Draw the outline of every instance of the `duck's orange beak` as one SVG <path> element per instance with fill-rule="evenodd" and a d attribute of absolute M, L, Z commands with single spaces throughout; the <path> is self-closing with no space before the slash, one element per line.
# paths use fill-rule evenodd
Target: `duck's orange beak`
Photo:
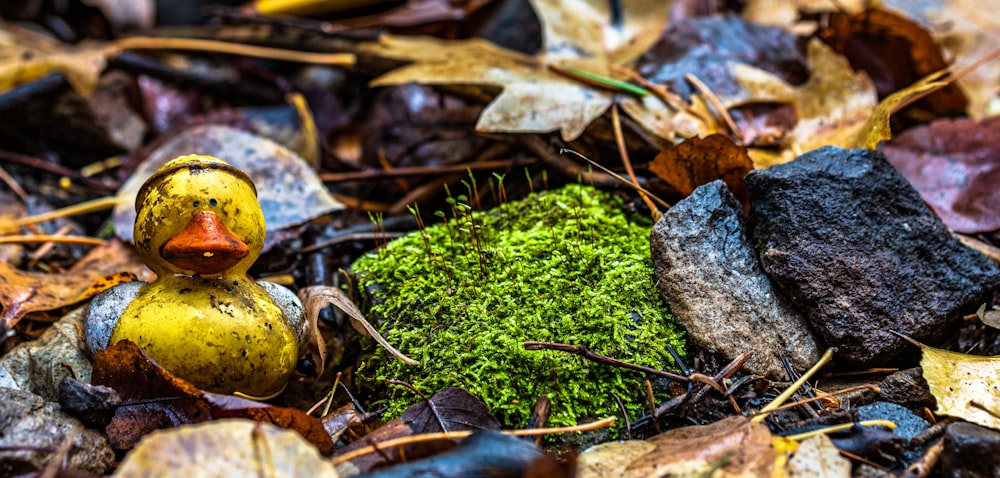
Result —
<path fill-rule="evenodd" d="M 225 226 L 214 212 L 208 211 L 198 211 L 180 232 L 162 245 L 160 252 L 165 260 L 179 268 L 203 275 L 212 275 L 222 273 L 234 266 L 249 254 L 249 246 Z"/>

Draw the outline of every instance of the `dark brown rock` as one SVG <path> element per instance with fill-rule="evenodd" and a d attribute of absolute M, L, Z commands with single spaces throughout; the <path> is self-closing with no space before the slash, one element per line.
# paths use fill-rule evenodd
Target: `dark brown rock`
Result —
<path fill-rule="evenodd" d="M 881 400 L 897 404 L 912 410 L 918 410 L 925 408 L 936 409 L 936 400 L 929 390 L 929 386 L 923 377 L 921 368 L 917 367 L 899 371 L 888 376 L 879 384 L 880 391 L 879 395 Z"/>
<path fill-rule="evenodd" d="M 813 365 L 818 358 L 818 347 L 803 318 L 786 300 L 778 294 L 761 268 L 748 236 L 746 220 L 741 206 L 722 181 L 717 181 L 699 187 L 688 197 L 667 211 L 653 227 L 650 240 L 657 284 L 672 313 L 688 330 L 690 338 L 702 347 L 713 350 L 727 359 L 732 359 L 744 352 L 753 351 L 754 355 L 745 367 L 748 371 L 775 379 L 781 379 L 786 373 L 779 358 L 786 357 L 799 372 Z"/>
<path fill-rule="evenodd" d="M 983 256 L 957 242 L 941 221 L 923 203 L 918 193 L 878 152 L 827 147 L 806 154 L 789 163 L 750 173 L 746 179 L 750 194 L 754 236 L 764 270 L 805 315 L 812 326 L 830 346 L 838 347 L 837 357 L 856 366 L 880 365 L 900 352 L 905 342 L 892 330 L 929 344 L 938 343 L 958 327 L 962 313 L 979 305 L 1000 282 L 1000 270 Z"/>
<path fill-rule="evenodd" d="M 966 422 L 957 422 L 949 425 L 946 430 L 944 437 L 944 448 L 941 458 L 941 477 L 988 478 L 1000 476 L 1000 446 L 1000 433 L 995 431 Z"/>

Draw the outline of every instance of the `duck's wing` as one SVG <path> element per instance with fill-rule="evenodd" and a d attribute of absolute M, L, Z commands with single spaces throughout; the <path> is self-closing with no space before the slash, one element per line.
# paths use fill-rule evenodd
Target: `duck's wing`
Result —
<path fill-rule="evenodd" d="M 308 323 L 305 317 L 302 303 L 294 293 L 287 288 L 277 284 L 265 281 L 258 281 L 257 284 L 263 288 L 279 307 L 282 311 L 288 324 L 292 327 L 296 336 L 297 343 L 301 346 L 305 341 L 308 331 Z"/>
<path fill-rule="evenodd" d="M 111 336 L 125 309 L 135 298 L 140 288 L 147 284 L 143 282 L 129 282 L 117 285 L 101 293 L 92 300 L 86 314 L 84 332 L 86 343 L 91 353 L 96 353 L 106 348 Z"/>

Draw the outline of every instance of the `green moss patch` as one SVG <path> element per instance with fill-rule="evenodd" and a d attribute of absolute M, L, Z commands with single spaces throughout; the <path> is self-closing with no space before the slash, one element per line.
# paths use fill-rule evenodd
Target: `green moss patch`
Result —
<path fill-rule="evenodd" d="M 655 289 L 648 240 L 650 223 L 631 222 L 621 210 L 621 201 L 610 194 L 586 186 L 570 185 L 558 190 L 537 193 L 486 212 L 472 211 L 461 195 L 453 202 L 451 211 L 434 215 L 450 218 L 396 240 L 356 261 L 351 268 L 358 274 L 358 286 L 370 295 L 369 313 L 380 322 L 379 329 L 390 343 L 422 364 L 413 368 L 389 357 L 381 348 L 369 347 L 356 372 L 358 383 L 369 388 L 394 418 L 418 397 L 402 387 L 386 387 L 382 381 L 391 377 L 409 382 L 428 395 L 449 386 L 461 386 L 483 400 L 506 426 L 523 426 L 538 395 L 547 393 L 552 403 L 551 425 L 571 425 L 582 419 L 620 414 L 611 394 L 619 396 L 633 417 L 646 408 L 643 375 L 591 362 L 558 351 L 524 351 L 524 341 L 552 341 L 584 346 L 600 354 L 651 367 L 666 368 L 672 365 L 667 344 L 683 353 L 683 338 Z"/>

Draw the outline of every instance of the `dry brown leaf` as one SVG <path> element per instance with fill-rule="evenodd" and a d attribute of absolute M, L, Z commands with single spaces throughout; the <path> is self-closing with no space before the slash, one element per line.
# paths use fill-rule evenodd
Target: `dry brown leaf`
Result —
<path fill-rule="evenodd" d="M 144 438 L 133 451 L 128 453 L 114 474 L 118 477 L 144 477 L 163 474 L 166 470 L 172 475 L 190 478 L 214 476 L 228 476 L 309 477 L 334 478 L 339 476 L 329 461 L 322 458 L 316 449 L 295 432 L 248 420 L 230 419 L 157 431 Z"/>
<path fill-rule="evenodd" d="M 626 467 L 638 458 L 650 452 L 656 448 L 654 444 L 641 440 L 629 440 L 627 441 L 609 442 L 594 446 L 584 451 L 577 459 L 578 473 L 577 478 L 608 478 L 622 476 Z"/>
<path fill-rule="evenodd" d="M 321 310 L 329 305 L 333 305 L 348 315 L 352 326 L 356 331 L 373 339 L 391 354 L 409 365 L 416 366 L 420 363 L 403 354 L 390 345 L 366 319 L 360 310 L 343 291 L 336 287 L 324 286 L 311 286 L 300 290 L 299 295 L 305 307 L 306 316 L 309 321 L 314 339 L 319 344 L 323 343 L 322 338 L 319 334 L 317 326 L 317 317 Z M 321 351 L 321 356 L 325 358 L 325 351 Z"/>
<path fill-rule="evenodd" d="M 228 418 L 244 418 L 275 425 L 296 431 L 325 455 L 332 452 L 333 442 L 319 420 L 297 409 L 276 406 L 240 397 L 204 392 L 188 382 L 171 374 L 146 355 L 135 343 L 125 340 L 95 354 L 91 383 L 109 387 L 115 390 L 122 400 L 105 431 L 112 446 L 118 449 L 130 449 L 144 436 L 157 429 Z"/>
<path fill-rule="evenodd" d="M 944 48 L 946 58 L 954 58 L 953 67 L 957 70 L 964 69 L 995 50 L 1000 43 L 1000 22 L 996 21 L 995 12 L 1000 11 L 1000 0 L 928 0 L 917 2 L 906 0 L 886 0 L 884 8 L 901 12 L 925 26 L 933 38 Z M 957 81 L 969 98 L 968 112 L 974 119 L 1000 114 L 997 85 L 1000 80 L 1000 62 L 991 60 Z"/>
<path fill-rule="evenodd" d="M 42 273 L 22 271 L 0 262 L 0 303 L 3 307 L 3 313 L 0 317 L 7 328 L 11 328 L 29 312 L 52 310 L 70 305 L 91 297 L 116 284 L 135 280 L 140 277 L 148 277 L 150 273 L 140 261 L 134 252 L 119 241 L 111 241 L 107 245 L 96 248 L 64 273 Z"/>
<path fill-rule="evenodd" d="M 628 466 L 622 476 L 629 477 L 660 477 L 697 474 L 714 471 L 713 477 L 749 477 L 770 476 L 778 454 L 771 445 L 771 435 L 766 426 L 749 422 L 744 416 L 733 416 L 708 425 L 676 428 L 646 440 L 656 446 L 654 450 L 638 458 Z"/>
<path fill-rule="evenodd" d="M 937 413 L 964 419 L 971 422 L 1000 431 L 1000 356 L 987 357 L 963 354 L 919 344 L 922 353 L 921 364 L 922 372 L 932 394 L 937 400 Z"/>
<path fill-rule="evenodd" d="M 535 57 L 503 48 L 481 39 L 445 41 L 427 37 L 398 37 L 383 35 L 379 43 L 363 46 L 362 51 L 382 57 L 413 61 L 410 65 L 392 71 L 374 80 L 371 86 L 380 86 L 416 82 L 423 84 L 472 84 L 499 87 L 503 90 L 482 112 L 476 127 L 478 131 L 543 133 L 559 130 L 566 142 L 577 138 L 592 121 L 604 113 L 611 104 L 613 96 L 610 92 L 567 78 L 549 69 L 548 64 L 577 68 L 597 75 L 612 76 L 609 65 L 622 65 L 632 60 L 655 42 L 667 19 L 669 3 L 655 0 L 636 0 L 623 2 L 622 23 L 613 25 L 607 21 L 611 17 L 607 2 L 596 0 L 535 0 L 533 4 L 543 26 L 543 52 Z"/>
<path fill-rule="evenodd" d="M 702 138 L 690 138 L 675 147 L 663 150 L 652 162 L 649 167 L 650 171 L 662 179 L 682 197 L 690 195 L 697 187 L 721 178 L 733 193 L 743 204 L 747 204 L 748 198 L 747 189 L 743 179 L 749 171 L 753 169 L 753 165 L 745 147 L 740 146 L 727 136 L 720 134 L 715 134 Z"/>

